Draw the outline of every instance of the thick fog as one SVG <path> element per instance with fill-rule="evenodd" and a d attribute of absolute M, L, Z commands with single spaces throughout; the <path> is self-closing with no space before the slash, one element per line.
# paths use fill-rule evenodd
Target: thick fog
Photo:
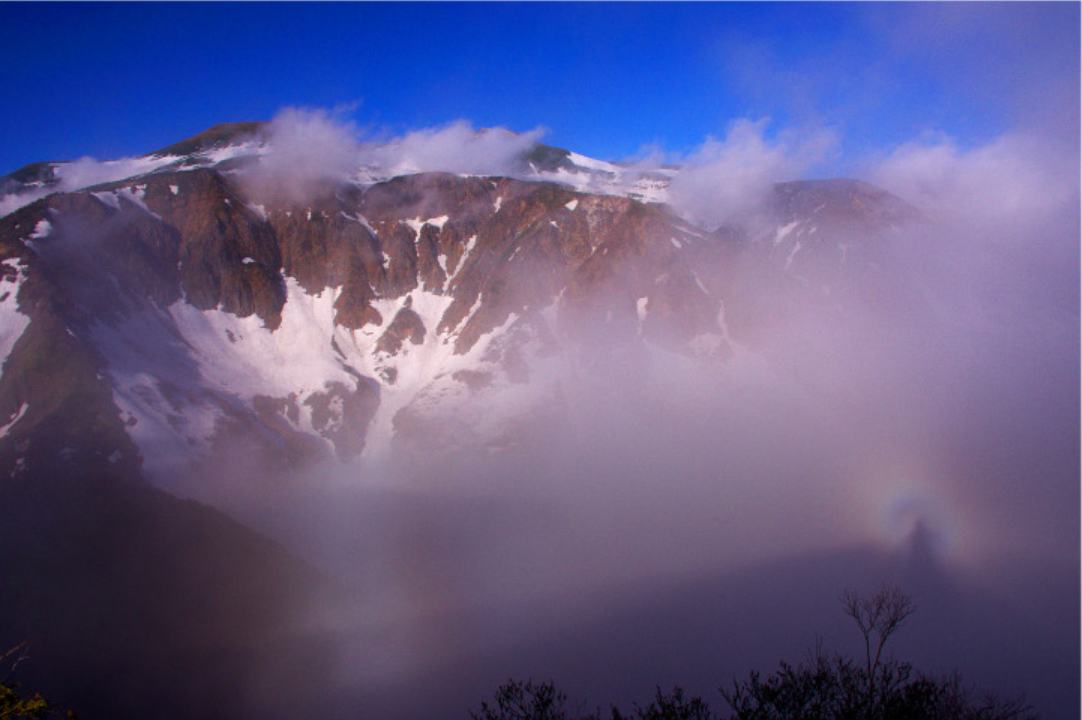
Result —
<path fill-rule="evenodd" d="M 866 594 L 888 579 L 914 595 L 918 608 L 893 650 L 928 671 L 960 670 L 970 682 L 1008 695 L 1024 691 L 1047 718 L 1077 711 L 1079 610 L 1079 183 L 1077 145 L 1045 133 L 1021 130 L 972 147 L 933 133 L 867 161 L 860 175 L 918 207 L 925 219 L 887 234 L 876 272 L 839 284 L 829 267 L 803 278 L 808 288 L 831 285 L 832 293 L 781 298 L 736 266 L 723 269 L 746 303 L 780 307 L 770 323 L 737 337 L 728 357 L 706 364 L 660 349 L 616 344 L 585 365 L 571 348 L 544 370 L 562 388 L 554 412 L 543 413 L 519 448 L 489 457 L 470 448 L 406 460 L 375 447 L 350 463 L 333 462 L 279 478 L 233 479 L 216 505 L 342 581 L 343 597 L 312 599 L 312 621 L 340 660 L 331 676 L 294 671 L 299 694 L 357 717 L 459 719 L 509 677 L 552 679 L 588 707 L 647 701 L 656 686 L 678 683 L 720 705 L 716 688 L 753 669 L 772 671 L 780 660 L 796 661 L 821 637 L 827 650 L 858 651 L 858 634 L 842 615 L 837 598 L 849 588 Z M 476 132 L 465 122 L 365 144 L 366 133 L 331 112 L 286 109 L 271 123 L 262 162 L 245 170 L 246 189 L 257 199 L 303 201 L 372 163 L 399 171 L 512 172 L 518 155 L 541 133 Z M 829 132 L 769 137 L 762 119 L 735 121 L 726 135 L 686 154 L 672 186 L 673 211 L 708 226 L 738 224 L 754 232 L 774 182 L 810 174 L 836 141 Z M 119 173 L 88 161 L 67 166 L 63 178 L 74 187 Z M 297 713 L 268 686 L 266 715 Z"/>
<path fill-rule="evenodd" d="M 704 366 L 674 354 L 621 347 L 594 369 L 559 364 L 564 397 L 555 422 L 539 422 L 522 448 L 486 459 L 468 449 L 408 463 L 377 452 L 229 500 L 228 510 L 350 584 L 353 601 L 313 610 L 342 648 L 338 682 L 347 706 L 365 708 L 371 717 L 461 717 L 508 676 L 551 678 L 589 706 L 647 700 L 656 684 L 681 683 L 719 703 L 715 688 L 739 674 L 798 659 L 821 636 L 827 649 L 855 652 L 858 638 L 836 600 L 846 588 L 868 593 L 884 580 L 896 582 L 915 597 L 918 610 L 893 649 L 926 670 L 959 669 L 972 683 L 1008 695 L 1024 691 L 1046 718 L 1076 711 L 1078 691 L 1079 445 L 1078 164 L 1051 139 L 1017 133 L 965 150 L 943 135 L 923 138 L 867 165 L 867 178 L 919 207 L 926 220 L 890 234 L 879 275 L 838 288 L 829 300 L 794 307 L 723 362 Z M 808 144 L 785 146 L 764 141 L 762 123 L 744 122 L 692 156 L 687 177 L 674 183 L 677 209 L 698 220 L 726 222 L 726 199 L 718 200 L 713 218 L 695 211 L 716 172 L 745 183 L 718 186 L 735 207 L 745 207 L 784 172 L 804 167 Z M 441 157 L 457 157 L 436 141 L 457 139 L 463 154 L 475 135 L 454 126 L 401 141 Z M 773 290 L 748 283 L 744 291 L 769 304 Z"/>

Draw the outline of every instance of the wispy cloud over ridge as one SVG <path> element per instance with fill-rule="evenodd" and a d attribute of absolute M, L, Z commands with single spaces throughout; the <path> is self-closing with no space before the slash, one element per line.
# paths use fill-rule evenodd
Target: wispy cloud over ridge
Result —
<path fill-rule="evenodd" d="M 442 127 L 416 130 L 395 139 L 366 148 L 364 159 L 395 174 L 411 172 L 438 171 L 465 174 L 488 175 L 513 174 L 520 169 L 519 158 L 546 134 L 544 129 L 536 128 L 525 133 L 515 133 L 501 127 L 477 130 L 468 120 L 458 120 Z"/>
<path fill-rule="evenodd" d="M 799 178 L 804 170 L 823 158 L 836 142 L 836 137 L 825 131 L 808 134 L 786 133 L 771 140 L 765 135 L 771 119 L 763 118 L 757 120 L 741 119 L 731 122 L 723 141 L 709 136 L 705 142 L 679 161 L 681 168 L 672 181 L 671 194 L 674 207 L 696 221 L 712 226 L 728 223 L 739 224 L 760 214 L 774 183 Z"/>
<path fill-rule="evenodd" d="M 249 191 L 262 200 L 285 199 L 301 203 L 329 187 L 352 181 L 366 168 L 376 168 L 380 177 L 422 172 L 448 172 L 461 174 L 510 175 L 521 171 L 521 157 L 545 134 L 541 128 L 519 134 L 501 127 L 477 129 L 467 120 L 459 120 L 440 127 L 414 130 L 397 137 L 387 137 L 388 133 L 361 130 L 345 111 L 287 107 L 278 112 L 265 129 L 266 147 L 258 162 L 246 169 L 242 176 Z"/>
<path fill-rule="evenodd" d="M 244 172 L 243 177 L 251 193 L 263 200 L 287 199 L 302 203 L 326 185 L 346 182 L 355 173 L 360 161 L 359 132 L 355 124 L 341 113 L 320 109 L 286 107 L 280 110 L 266 128 L 266 149 L 259 162 Z"/>

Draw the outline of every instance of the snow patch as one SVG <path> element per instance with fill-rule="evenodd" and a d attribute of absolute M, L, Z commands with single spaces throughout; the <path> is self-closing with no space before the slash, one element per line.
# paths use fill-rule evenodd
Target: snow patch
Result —
<path fill-rule="evenodd" d="M 233 144 L 204 151 L 201 155 L 206 159 L 209 164 L 218 164 L 222 162 L 236 157 L 253 155 L 260 156 L 266 155 L 268 151 L 267 147 L 259 142 L 255 141 L 250 141 L 242 143 Z"/>
<path fill-rule="evenodd" d="M 375 377 L 380 376 L 380 369 L 394 369 L 395 381 L 381 387 L 380 408 L 369 430 L 365 453 L 386 451 L 389 447 L 393 433 L 393 418 L 398 411 L 417 400 L 421 394 L 449 380 L 451 374 L 461 369 L 476 369 L 483 350 L 480 342 L 465 355 L 454 355 L 455 344 L 444 340 L 456 336 L 481 305 L 480 296 L 463 321 L 447 332 L 447 338 L 441 337 L 436 331 L 443 316 L 454 301 L 452 297 L 421 290 L 410 293 L 411 309 L 421 318 L 426 330 L 424 342 L 418 346 L 407 342 L 394 357 L 374 351 L 374 343 L 379 335 L 368 327 L 351 333 L 347 355 L 355 350 L 358 355 L 355 367 Z M 405 304 L 405 297 L 394 300 L 376 300 L 372 305 L 384 318 L 391 319 Z"/>
<path fill-rule="evenodd" d="M 489 371 L 491 364 L 481 360 L 492 340 L 518 319 L 514 314 L 463 355 L 455 355 L 454 338 L 481 307 L 480 295 L 466 317 L 454 328 L 437 334 L 439 324 L 455 298 L 418 289 L 403 298 L 374 300 L 372 305 L 384 319 L 381 328 L 370 324 L 356 330 L 334 325 L 334 303 L 341 290 L 329 288 L 310 296 L 291 278 L 286 278 L 287 296 L 280 326 L 272 332 L 255 316 L 240 318 L 220 310 L 201 311 L 180 300 L 165 310 L 149 310 L 127 318 L 114 328 L 101 324 L 94 328 L 96 345 L 103 350 L 114 389 L 114 399 L 129 423 L 129 433 L 147 459 L 147 471 L 157 480 L 184 476 L 184 468 L 170 465 L 171 460 L 209 452 L 219 423 L 241 409 L 250 410 L 256 394 L 280 398 L 294 395 L 299 413 L 291 423 L 299 430 L 317 436 L 306 399 L 336 381 L 352 388 L 357 383 L 355 373 L 380 383 L 380 406 L 367 435 L 365 456 L 389 449 L 395 412 L 407 406 L 439 401 L 445 391 L 464 391 L 449 376 L 459 370 Z M 377 351 L 376 346 L 388 323 L 408 300 L 426 328 L 422 344 L 407 343 L 394 355 Z M 339 417 L 332 397 L 329 404 L 333 417 Z"/>
<path fill-rule="evenodd" d="M 575 199 L 567 203 L 563 206 L 570 211 L 575 211 L 579 203 L 579 199 Z"/>
<path fill-rule="evenodd" d="M 477 242 L 478 236 L 475 234 L 470 237 L 465 246 L 464 252 L 460 259 L 453 275 L 447 280 L 448 284 L 459 274 L 465 266 L 468 259 Z"/>
<path fill-rule="evenodd" d="M 113 192 L 97 192 L 92 194 L 92 196 L 99 200 L 105 206 L 118 210 L 120 210 L 119 201 Z"/>
<path fill-rule="evenodd" d="M 434 218 L 423 219 L 419 216 L 415 219 L 401 221 L 413 230 L 415 236 L 415 240 L 419 240 L 421 231 L 425 225 L 432 225 L 441 231 L 445 223 L 449 220 L 449 216 L 446 215 Z"/>
<path fill-rule="evenodd" d="M 802 242 L 799 240 L 797 240 L 794 245 L 787 258 L 784 268 L 787 272 L 789 270 L 797 253 L 802 249 Z"/>
<path fill-rule="evenodd" d="M 137 189 L 126 188 L 115 191 L 117 203 L 119 208 L 119 199 L 122 198 L 138 207 L 146 213 L 159 221 L 163 220 L 161 216 L 149 209 L 144 200 L 145 194 L 145 185 L 143 186 L 144 192 L 140 193 Z"/>
<path fill-rule="evenodd" d="M 281 326 L 271 332 L 256 315 L 242 318 L 220 310 L 202 311 L 180 300 L 164 311 L 150 310 L 130 316 L 114 328 L 100 323 L 93 330 L 97 345 L 105 356 L 117 406 L 131 419 L 129 433 L 147 460 L 147 471 L 158 480 L 173 477 L 185 468 L 172 466 L 195 453 L 208 453 L 220 421 L 251 405 L 256 394 L 278 398 L 296 395 L 299 413 L 295 427 L 316 437 L 310 407 L 303 402 L 335 381 L 351 388 L 357 383 L 332 346 L 332 341 L 346 350 L 346 361 L 364 372 L 364 364 L 356 345 L 334 325 L 334 303 L 337 293 L 328 289 L 309 297 L 293 278 L 287 278 L 287 301 L 283 309 Z"/>
<path fill-rule="evenodd" d="M 786 237 L 800 224 L 799 220 L 790 223 L 777 229 L 773 242 L 774 246 L 778 244 Z"/>
<path fill-rule="evenodd" d="M 21 285 L 25 279 L 25 268 L 17 257 L 5 260 L 2 264 L 5 268 L 14 269 L 14 278 L 9 271 L 0 276 L 0 368 L 5 363 L 15 343 L 29 324 L 30 318 L 19 310 L 17 298 Z"/>
<path fill-rule="evenodd" d="M 256 394 L 283 396 L 293 391 L 302 396 L 322 390 L 327 381 L 337 381 L 353 385 L 351 376 L 342 369 L 330 346 L 334 328 L 334 294 L 326 289 L 317 295 L 309 297 L 294 279 L 287 277 L 287 301 L 283 308 L 281 325 L 273 332 L 265 328 L 261 319 L 254 315 L 243 318 L 218 310 L 201 311 L 181 301 L 169 307 L 169 313 L 188 344 L 192 346 L 205 379 L 221 390 L 238 394 L 249 400 Z M 228 342 L 226 330 L 233 332 L 236 342 Z"/>
<path fill-rule="evenodd" d="M 373 237 L 377 236 L 376 231 L 372 227 L 366 217 L 362 215 L 358 215 L 351 218 L 353 219 L 367 229 Z"/>
<path fill-rule="evenodd" d="M 692 271 L 692 275 L 695 282 L 704 295 L 710 295 L 697 273 L 693 272 Z"/>
<path fill-rule="evenodd" d="M 50 221 L 46 219 L 42 219 L 36 224 L 32 233 L 28 239 L 33 240 L 45 238 L 49 235 L 52 229 Z"/>
<path fill-rule="evenodd" d="M 610 173 L 619 173 L 619 167 L 606 162 L 583 156 L 573 152 L 569 152 L 568 158 L 576 165 L 587 169 Z"/>
<path fill-rule="evenodd" d="M 725 306 L 723 301 L 719 303 L 719 309 L 716 318 L 716 323 L 720 330 L 723 338 L 728 342 L 732 342 L 731 337 L 726 320 Z"/>
<path fill-rule="evenodd" d="M 0 438 L 6 437 L 9 431 L 25 414 L 29 406 L 27 402 L 24 402 L 11 420 L 4 425 L 0 427 Z"/>

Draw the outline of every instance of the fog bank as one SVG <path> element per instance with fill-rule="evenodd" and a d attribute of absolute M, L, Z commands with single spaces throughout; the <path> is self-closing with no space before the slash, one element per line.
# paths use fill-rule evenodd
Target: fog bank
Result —
<path fill-rule="evenodd" d="M 611 365 L 566 368 L 564 412 L 515 452 L 483 460 L 466 450 L 416 465 L 379 457 L 321 470 L 278 495 L 263 494 L 228 509 L 281 539 L 303 556 L 358 585 L 358 609 L 328 618 L 347 648 L 340 681 L 386 717 L 458 717 L 508 676 L 553 677 L 592 703 L 646 699 L 655 683 L 680 682 L 703 694 L 752 667 L 770 671 L 780 659 L 797 660 L 819 632 L 830 648 L 854 650 L 854 636 L 834 602 L 847 587 L 866 592 L 888 578 L 915 594 L 920 610 L 897 644 L 899 654 L 931 670 L 959 669 L 967 679 L 1006 694 L 1023 691 L 1048 718 L 1073 710 L 1078 691 L 1079 395 L 1077 178 L 1058 169 L 1055 153 L 1031 154 L 1008 138 L 966 153 L 946 143 L 901 148 L 875 171 L 873 178 L 903 194 L 936 191 L 923 222 L 891 233 L 883 273 L 839 287 L 825 299 L 798 306 L 722 366 L 704 366 L 659 350 L 620 349 Z M 760 301 L 772 303 L 775 288 L 762 288 Z"/>

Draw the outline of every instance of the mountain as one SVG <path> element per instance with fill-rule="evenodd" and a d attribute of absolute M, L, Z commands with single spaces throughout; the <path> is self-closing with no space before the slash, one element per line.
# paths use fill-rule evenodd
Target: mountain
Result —
<path fill-rule="evenodd" d="M 154 717 L 269 716 L 256 688 L 280 671 L 263 653 L 312 654 L 311 597 L 337 597 L 337 584 L 281 547 L 188 497 L 228 509 L 228 485 L 259 488 L 293 481 L 314 467 L 350 467 L 362 473 L 380 458 L 489 457 L 547 441 L 585 392 L 613 382 L 657 393 L 652 381 L 683 372 L 725 377 L 734 364 L 761 357 L 762 337 L 797 313 L 844 314 L 865 286 L 897 282 L 890 241 L 897 229 L 921 221 L 918 211 L 878 188 L 855 180 L 792 181 L 766 189 L 765 211 L 748 224 L 707 228 L 695 225 L 668 201 L 677 168 L 638 170 L 535 143 L 518 152 L 502 173 L 400 172 L 402 165 L 364 164 L 348 177 L 322 177 L 300 189 L 265 182 L 272 144 L 266 123 L 221 125 L 139 158 L 95 164 L 47 162 L 28 166 L 0 180 L 0 504 L 4 546 L 19 559 L 0 583 L 1 640 L 13 643 L 32 635 L 42 646 L 41 683 L 91 717 L 142 717 L 155 692 L 174 709 Z M 224 714 L 210 711 L 224 684 L 254 688 Z M 98 628 L 88 642 L 72 644 L 86 622 Z M 396 148 L 383 146 L 364 157 L 392 158 Z M 146 649 L 140 642 L 161 636 L 161 647 Z M 51 588 L 65 586 L 70 594 L 51 598 Z M 123 678 L 142 689 L 128 694 Z"/>
<path fill-rule="evenodd" d="M 294 468 L 329 454 L 345 460 L 397 442 L 459 446 L 468 438 L 492 451 L 517 441 L 524 407 L 548 411 L 559 405 L 561 372 L 605 363 L 617 346 L 623 358 L 659 351 L 723 364 L 740 343 L 751 342 L 766 312 L 743 296 L 741 277 L 780 286 L 804 304 L 805 270 L 840 282 L 881 269 L 884 233 L 919 216 L 894 196 L 859 181 L 809 181 L 778 184 L 769 199 L 769 219 L 756 228 L 696 228 L 662 202 L 643 203 L 629 170 L 538 144 L 518 158 L 528 172 L 515 178 L 427 172 L 390 177 L 335 185 L 302 200 L 255 201 L 242 169 L 267 151 L 261 123 L 239 123 L 215 128 L 129 163 L 137 175 L 40 198 L 0 219 L 4 371 L 0 384 L 0 469 L 8 475 L 60 457 L 71 463 L 138 468 L 166 487 L 226 447 L 251 446 L 270 467 Z M 39 193 L 41 167 L 4 178 Z M 663 199 L 666 182 L 655 179 L 654 195 Z M 64 177 L 63 165 L 53 164 L 52 176 Z"/>

